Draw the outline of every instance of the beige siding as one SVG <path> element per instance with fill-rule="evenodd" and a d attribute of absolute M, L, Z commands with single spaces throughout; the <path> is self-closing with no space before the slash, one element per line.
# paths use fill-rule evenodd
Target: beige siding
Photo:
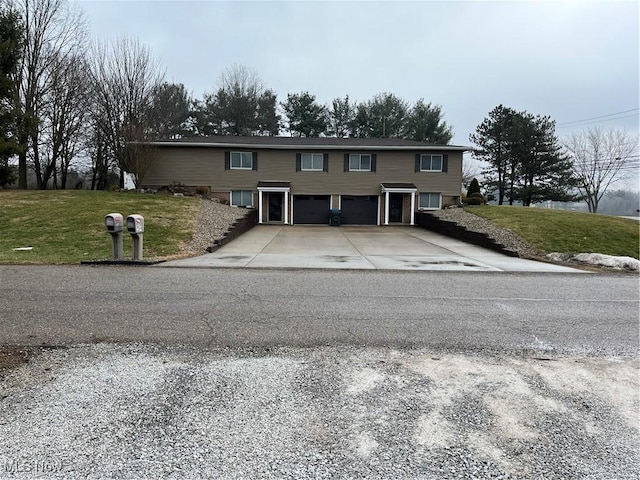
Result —
<path fill-rule="evenodd" d="M 333 194 L 333 205 L 337 206 L 337 194 L 362 195 L 380 195 L 382 182 L 415 183 L 418 192 L 441 192 L 444 198 L 460 196 L 462 152 L 448 152 L 448 173 L 414 172 L 415 152 L 395 152 L 377 151 L 377 172 L 344 172 L 344 153 L 371 153 L 354 151 L 329 151 L 329 172 L 296 172 L 296 154 L 297 150 L 258 150 L 258 170 L 224 170 L 224 149 L 205 147 L 163 147 L 157 149 L 155 160 L 143 181 L 145 187 L 160 187 L 175 182 L 190 186 L 208 186 L 212 192 L 226 192 L 239 189 L 256 191 L 258 180 L 278 180 L 291 182 L 291 194 Z"/>

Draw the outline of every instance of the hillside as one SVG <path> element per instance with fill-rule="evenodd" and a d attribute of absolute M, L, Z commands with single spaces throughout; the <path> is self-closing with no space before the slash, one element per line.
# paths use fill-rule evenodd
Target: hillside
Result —
<path fill-rule="evenodd" d="M 619 217 L 559 210 L 502 206 L 476 206 L 464 208 L 469 212 L 486 219 L 501 227 L 509 230 L 523 239 L 535 250 L 544 254 L 555 252 L 566 253 L 598 253 L 616 256 L 626 256 L 638 259 L 640 247 L 640 225 L 638 221 Z"/>
<path fill-rule="evenodd" d="M 231 223 L 245 212 L 209 201 L 203 210 L 200 198 L 142 194 L 127 192 L 58 191 L 32 191 L 0 190 L 0 264 L 73 264 L 85 260 L 108 259 L 111 254 L 111 241 L 103 226 L 104 214 L 118 212 L 127 215 L 137 213 L 145 216 L 144 256 L 150 259 L 169 259 L 201 253 L 216 235 L 221 235 Z M 591 252 L 639 258 L 639 227 L 638 221 L 615 217 L 534 208 L 484 206 L 467 208 L 466 211 L 491 222 L 487 224 L 494 231 L 506 229 L 514 233 L 512 240 L 519 251 L 525 252 L 525 256 L 540 256 L 551 252 L 574 253 Z M 131 255 L 131 236 L 124 234 L 125 257 Z M 443 215 L 462 216 L 462 208 L 438 212 Z M 33 247 L 29 250 L 14 250 L 21 247 Z"/>
<path fill-rule="evenodd" d="M 0 190 L 0 263 L 33 264 L 71 264 L 86 260 L 107 259 L 111 254 L 111 241 L 103 225 L 104 214 L 119 212 L 125 216 L 136 213 L 145 216 L 144 251 L 145 258 L 168 258 L 183 255 L 183 247 L 192 236 L 196 227 L 196 221 L 201 202 L 200 198 L 97 191 L 34 191 Z M 130 235 L 124 234 L 124 255 L 130 255 L 132 246 Z M 32 247 L 32 250 L 13 250 L 20 247 Z"/>

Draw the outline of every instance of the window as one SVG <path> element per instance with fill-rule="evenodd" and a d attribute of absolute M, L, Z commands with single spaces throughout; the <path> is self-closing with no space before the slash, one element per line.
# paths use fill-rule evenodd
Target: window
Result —
<path fill-rule="evenodd" d="M 439 154 L 437 155 L 427 154 L 423 154 L 420 158 L 420 171 L 443 171 L 443 155 Z"/>
<path fill-rule="evenodd" d="M 301 171 L 323 171 L 324 167 L 324 155 L 321 153 L 302 153 L 301 156 Z"/>
<path fill-rule="evenodd" d="M 371 155 L 367 154 L 349 154 L 349 171 L 371 171 Z"/>
<path fill-rule="evenodd" d="M 253 156 L 251 152 L 230 152 L 230 165 L 231 169 L 249 169 L 249 170 L 253 168 Z"/>
<path fill-rule="evenodd" d="M 253 192 L 249 190 L 247 191 L 237 190 L 231 192 L 231 206 L 253 207 Z"/>
<path fill-rule="evenodd" d="M 419 205 L 418 205 L 420 209 L 440 209 L 440 203 L 441 193 L 420 193 L 419 196 Z"/>

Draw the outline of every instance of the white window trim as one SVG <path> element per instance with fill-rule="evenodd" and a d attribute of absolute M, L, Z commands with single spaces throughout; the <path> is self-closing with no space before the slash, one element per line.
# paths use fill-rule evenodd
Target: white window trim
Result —
<path fill-rule="evenodd" d="M 421 210 L 437 210 L 441 209 L 442 205 L 442 193 L 440 192 L 420 192 L 418 196 L 418 209 Z M 437 194 L 439 197 L 438 206 L 436 207 L 426 207 L 420 206 L 420 199 L 423 194 Z"/>
<path fill-rule="evenodd" d="M 232 207 L 242 207 L 253 208 L 254 204 L 253 203 L 254 200 L 253 195 L 254 192 L 251 190 L 232 190 L 230 193 L 230 202 L 229 202 Z M 249 192 L 251 196 L 251 204 L 249 205 L 237 205 L 233 203 L 233 193 L 235 192 Z"/>
<path fill-rule="evenodd" d="M 420 159 L 420 171 L 423 172 L 442 172 L 443 165 L 444 159 L 444 155 L 440 154 L 421 154 Z M 430 164 L 433 164 L 432 157 L 437 156 L 439 156 L 441 160 L 440 161 L 440 169 L 423 169 L 423 157 L 428 156 L 431 158 L 430 159 Z"/>
<path fill-rule="evenodd" d="M 253 155 L 251 152 L 243 151 L 233 151 L 231 152 L 230 153 L 229 164 L 229 168 L 235 170 L 253 170 Z M 251 161 L 251 165 L 248 167 L 237 166 L 233 166 L 233 156 L 234 152 L 236 154 L 240 154 L 240 165 L 242 165 L 242 154 L 246 154 L 247 153 L 249 154 L 251 158 L 250 163 Z"/>
<path fill-rule="evenodd" d="M 371 170 L 372 155 L 370 154 L 349 154 L 349 171 L 365 171 L 370 172 Z M 361 166 L 362 162 L 362 156 L 368 156 L 369 158 L 369 168 L 367 169 L 359 168 L 355 169 L 351 168 L 351 157 L 356 155 L 360 158 L 359 163 Z"/>
<path fill-rule="evenodd" d="M 324 171 L 324 154 L 320 153 L 302 153 L 301 156 L 300 163 L 300 167 L 301 171 Z M 320 156 L 320 168 L 304 168 L 303 159 L 303 158 L 306 154 L 307 155 L 311 156 L 311 163 L 313 167 L 313 156 Z"/>

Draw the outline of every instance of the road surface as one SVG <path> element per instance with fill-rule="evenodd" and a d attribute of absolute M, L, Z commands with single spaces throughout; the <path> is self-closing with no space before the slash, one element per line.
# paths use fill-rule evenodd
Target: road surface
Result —
<path fill-rule="evenodd" d="M 33 345 L 107 342 L 149 342 L 163 344 L 194 344 L 214 347 L 356 345 L 382 346 L 443 347 L 461 350 L 537 350 L 571 354 L 600 354 L 635 355 L 638 351 L 638 275 L 533 274 L 414 272 L 204 269 L 175 269 L 128 267 L 24 267 L 0 266 L 0 343 Z"/>

